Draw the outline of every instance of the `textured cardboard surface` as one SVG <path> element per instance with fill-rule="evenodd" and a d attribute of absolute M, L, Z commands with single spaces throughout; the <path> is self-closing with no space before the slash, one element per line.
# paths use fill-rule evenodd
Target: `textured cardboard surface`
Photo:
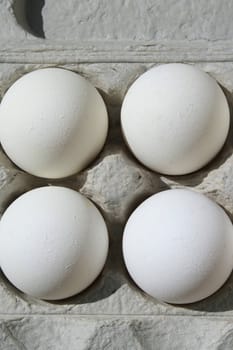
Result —
<path fill-rule="evenodd" d="M 179 177 L 169 177 L 154 173 L 140 165 L 129 152 L 123 140 L 120 128 L 120 108 L 125 92 L 138 75 L 155 64 L 176 61 L 194 63 L 215 77 L 224 89 L 232 112 L 233 100 L 233 24 L 232 18 L 233 5 L 231 1 L 181 1 L 138 1 L 129 0 L 103 1 L 57 1 L 53 0 L 39 1 L 33 12 L 28 1 L 0 0 L 0 92 L 1 96 L 16 79 L 27 72 L 41 67 L 58 65 L 78 72 L 90 80 L 100 91 L 107 105 L 110 121 L 110 128 L 107 143 L 95 161 L 81 173 L 61 181 L 54 181 L 36 178 L 19 169 L 0 151 L 0 213 L 4 212 L 8 204 L 20 194 L 30 189 L 47 184 L 59 184 L 79 190 L 97 204 L 107 221 L 110 238 L 110 251 L 106 265 L 101 275 L 90 288 L 73 298 L 55 303 L 36 300 L 19 292 L 1 275 L 0 282 L 0 350 L 13 349 L 77 349 L 81 350 L 124 349 L 166 349 L 233 349 L 233 275 L 217 293 L 202 302 L 179 307 L 158 302 L 147 296 L 137 288 L 126 273 L 121 254 L 121 241 L 124 224 L 134 208 L 150 195 L 167 188 L 188 187 L 204 193 L 225 208 L 229 214 L 233 216 L 233 131 L 232 126 L 224 149 L 208 166 L 191 175 Z"/>

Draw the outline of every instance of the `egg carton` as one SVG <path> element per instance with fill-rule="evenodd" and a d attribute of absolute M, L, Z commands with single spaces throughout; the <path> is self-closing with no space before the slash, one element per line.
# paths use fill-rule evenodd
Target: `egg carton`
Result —
<path fill-rule="evenodd" d="M 104 270 L 94 283 L 82 293 L 66 300 L 51 302 L 35 299 L 22 293 L 11 285 L 4 276 L 0 275 L 0 350 L 37 349 L 122 350 L 213 349 L 233 349 L 233 275 L 222 288 L 212 296 L 195 304 L 176 306 L 162 303 L 144 294 L 131 280 L 124 266 L 121 247 L 123 229 L 129 215 L 143 200 L 155 193 L 168 188 L 191 188 L 205 194 L 224 207 L 231 218 L 233 214 L 233 122 L 224 148 L 209 165 L 197 172 L 184 176 L 164 176 L 150 171 L 137 162 L 124 143 L 120 127 L 120 109 L 124 95 L 132 82 L 141 74 L 154 65 L 169 62 L 186 62 L 197 65 L 216 79 L 223 88 L 228 100 L 232 120 L 233 102 L 233 29 L 231 1 L 156 1 L 124 0 L 62 1 L 48 0 L 42 1 L 0 0 L 0 96 L 4 94 L 14 81 L 26 73 L 42 67 L 59 66 L 78 72 L 98 88 L 106 103 L 110 122 L 109 133 L 105 147 L 92 164 L 82 172 L 63 180 L 46 180 L 29 175 L 14 165 L 1 150 L 0 155 L 0 215 L 13 200 L 26 191 L 43 185 L 60 185 L 75 189 L 96 203 L 106 220 L 110 238 L 110 250 Z"/>

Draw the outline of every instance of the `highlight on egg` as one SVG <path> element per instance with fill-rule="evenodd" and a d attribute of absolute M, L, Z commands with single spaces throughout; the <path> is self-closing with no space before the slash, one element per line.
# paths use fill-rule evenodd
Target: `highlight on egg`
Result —
<path fill-rule="evenodd" d="M 22 76 L 10 87 L 4 96 L 0 105 L 0 142 L 7 155 L 17 166 L 29 173 L 40 177 L 51 178 L 61 178 L 69 176 L 81 171 L 95 158 L 102 148 L 106 139 L 108 127 L 108 117 L 104 101 L 98 91 L 88 81 L 78 74 L 68 70 L 59 68 L 45 68 L 36 70 Z"/>
<path fill-rule="evenodd" d="M 129 147 L 137 159 L 146 166 L 156 172 L 172 175 L 181 175 L 197 171 L 213 159 L 223 146 L 229 130 L 230 116 L 227 100 L 221 88 L 211 76 L 193 65 L 174 63 L 155 66 L 143 74 L 132 84 L 125 96 L 121 111 L 121 124 L 124 137 Z"/>
<path fill-rule="evenodd" d="M 55 300 L 70 297 L 84 290 L 97 278 L 104 266 L 108 252 L 108 235 L 106 225 L 103 218 L 98 210 L 92 202 L 76 191 L 64 187 L 48 186 L 32 190 L 18 197 L 6 210 L 0 222 L 0 265 L 3 272 L 12 284 L 23 292 L 37 298 Z"/>
<path fill-rule="evenodd" d="M 129 273 L 137 285 L 144 291 L 156 299 L 170 303 L 181 304 L 197 302 L 209 296 L 218 290 L 227 280 L 233 269 L 233 227 L 229 218 L 223 209 L 204 195 L 190 190 L 182 189 L 173 189 L 158 193 L 145 200 L 131 215 L 126 225 L 123 236 L 123 254 L 125 263 Z"/>

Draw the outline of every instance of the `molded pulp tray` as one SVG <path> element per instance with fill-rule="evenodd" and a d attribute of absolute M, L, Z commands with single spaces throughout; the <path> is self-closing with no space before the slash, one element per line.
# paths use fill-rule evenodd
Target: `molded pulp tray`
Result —
<path fill-rule="evenodd" d="M 19 292 L 1 274 L 0 285 L 0 350 L 28 349 L 111 350 L 200 349 L 233 349 L 233 275 L 215 295 L 198 303 L 182 306 L 165 305 L 147 296 L 134 285 L 124 267 L 121 250 L 121 241 L 124 224 L 132 210 L 147 197 L 159 191 L 169 188 L 192 188 L 204 193 L 225 208 L 229 215 L 233 215 L 233 122 L 226 144 L 218 156 L 205 168 L 189 176 L 170 177 L 151 172 L 136 161 L 125 146 L 120 129 L 120 108 L 124 94 L 137 76 L 154 65 L 169 62 L 184 62 L 196 64 L 217 79 L 224 89 L 230 106 L 232 120 L 233 90 L 233 27 L 232 15 L 233 5 L 231 1 L 153 1 L 128 0 L 58 1 L 52 0 L 40 1 L 0 0 L 0 89 L 1 97 L 13 82 L 25 73 L 41 67 L 58 66 L 73 70 L 88 78 L 99 90 L 107 105 L 110 121 L 110 129 L 106 145 L 96 160 L 82 173 L 63 180 L 53 181 L 34 177 L 18 169 L 1 150 L 0 155 L 0 209 L 1 215 L 11 201 L 24 192 L 33 188 L 49 184 L 58 184 L 78 190 L 96 203 L 107 221 L 110 237 L 110 250 L 106 265 L 100 277 L 86 291 L 72 298 L 58 302 L 49 302 L 36 300 Z"/>

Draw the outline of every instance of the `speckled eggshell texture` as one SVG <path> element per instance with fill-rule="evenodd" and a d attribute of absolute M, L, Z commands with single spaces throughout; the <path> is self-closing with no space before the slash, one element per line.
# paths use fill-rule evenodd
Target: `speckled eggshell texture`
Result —
<path fill-rule="evenodd" d="M 152 196 L 141 204 L 130 217 L 125 228 L 123 238 L 123 253 L 126 266 L 132 278 L 140 288 L 153 297 L 166 302 L 179 304 L 196 302 L 209 296 L 219 289 L 228 278 L 233 268 L 233 226 L 227 215 L 221 207 L 202 194 L 190 190 L 176 189 L 161 192 Z"/>
<path fill-rule="evenodd" d="M 86 79 L 71 71 L 58 68 L 46 68 L 33 71 L 23 76 L 14 83 L 5 94 L 0 106 L 0 139 L 2 146 L 9 157 L 14 163 L 27 172 L 40 177 L 51 178 L 61 178 L 69 176 L 80 171 L 88 165 L 100 151 L 104 144 L 107 135 L 108 123 L 107 111 L 103 100 L 98 91 Z"/>
<path fill-rule="evenodd" d="M 84 290 L 95 280 L 103 268 L 108 252 L 108 235 L 105 223 L 100 213 L 92 202 L 76 191 L 62 187 L 51 186 L 34 189 L 21 196 L 12 203 L 5 212 L 0 222 L 0 266 L 6 276 L 18 289 L 34 297 L 51 300 L 67 298 Z"/>
<path fill-rule="evenodd" d="M 151 169 L 161 173 L 173 175 L 180 175 L 196 171 L 208 163 L 221 149 L 226 139 L 229 128 L 230 118 L 228 104 L 225 96 L 219 85 L 211 76 L 192 65 L 173 63 L 158 66 L 149 70 L 138 78 L 129 89 L 124 99 L 121 112 L 121 120 L 124 137 L 130 148 L 138 160 Z"/>

